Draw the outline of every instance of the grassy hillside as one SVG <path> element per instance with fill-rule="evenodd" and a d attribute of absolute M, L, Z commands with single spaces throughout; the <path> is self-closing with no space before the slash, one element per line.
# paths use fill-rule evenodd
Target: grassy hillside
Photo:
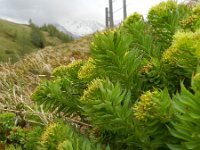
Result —
<path fill-rule="evenodd" d="M 44 79 L 49 76 L 53 69 L 61 65 L 65 65 L 76 59 L 84 59 L 88 57 L 89 53 L 89 49 L 90 37 L 86 37 L 81 39 L 68 43 L 53 47 L 51 46 L 45 48 L 37 51 L 26 56 L 22 59 L 14 64 L 6 63 L 0 65 L 0 92 L 1 90 L 0 97 L 0 112 L 5 108 L 11 109 L 15 109 L 16 105 L 23 102 L 26 106 L 31 106 L 30 95 L 36 86 L 37 86 L 41 79 Z"/>
<path fill-rule="evenodd" d="M 5 62 L 9 61 L 14 62 L 20 57 L 28 53 L 36 51 L 38 48 L 34 45 L 33 44 L 31 40 L 31 32 L 32 30 L 30 26 L 21 24 L 14 23 L 0 19 L 0 62 Z M 63 43 L 59 38 L 52 36 L 49 35 L 49 33 L 42 31 L 43 34 L 45 39 L 45 46 L 55 46 L 60 44 Z"/>

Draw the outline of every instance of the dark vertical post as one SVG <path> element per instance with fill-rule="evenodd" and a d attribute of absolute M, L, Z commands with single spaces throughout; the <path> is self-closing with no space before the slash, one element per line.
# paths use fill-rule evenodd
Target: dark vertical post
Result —
<path fill-rule="evenodd" d="M 108 11 L 108 7 L 106 7 L 105 10 L 105 24 L 107 29 L 109 26 L 108 21 L 109 23 Z"/>
<path fill-rule="evenodd" d="M 113 5 L 112 0 L 109 0 L 109 15 L 110 13 L 109 17 L 110 21 L 110 26 L 111 28 L 114 27 L 113 14 Z"/>
<path fill-rule="evenodd" d="M 124 21 L 126 19 L 127 15 L 126 2 L 126 0 L 123 0 L 123 13 Z"/>

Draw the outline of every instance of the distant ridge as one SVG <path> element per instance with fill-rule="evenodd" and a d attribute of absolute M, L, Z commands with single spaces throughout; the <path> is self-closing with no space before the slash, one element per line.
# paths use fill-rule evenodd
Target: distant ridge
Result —
<path fill-rule="evenodd" d="M 0 19 L 0 63 L 4 62 L 8 62 L 8 61 L 12 62 L 16 62 L 20 57 L 32 52 L 39 50 L 37 46 L 33 44 L 31 36 L 32 31 L 31 26 L 25 23 L 14 22 L 9 19 L 9 22 L 8 20 Z M 41 30 L 40 32 L 41 32 L 45 40 L 45 46 L 56 46 L 62 44 L 63 42 L 62 40 L 55 36 L 50 36 L 49 33 Z"/>
<path fill-rule="evenodd" d="M 71 33 L 71 34 L 74 38 L 81 37 L 85 36 L 86 35 L 94 33 L 94 32 L 103 30 L 105 27 L 105 26 L 96 21 L 86 20 L 66 20 L 66 21 L 58 23 L 56 26 L 57 26 L 57 28 L 64 32 L 68 34 Z"/>

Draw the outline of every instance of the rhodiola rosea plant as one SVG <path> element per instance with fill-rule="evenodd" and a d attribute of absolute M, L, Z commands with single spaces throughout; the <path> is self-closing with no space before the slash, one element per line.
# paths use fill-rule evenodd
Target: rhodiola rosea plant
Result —
<path fill-rule="evenodd" d="M 55 69 L 52 74 L 53 78 L 42 82 L 37 88 L 33 94 L 32 99 L 39 104 L 43 105 L 46 111 L 53 111 L 59 114 L 64 121 L 66 118 L 76 118 L 77 121 L 70 124 L 56 123 L 50 124 L 46 129 L 41 136 L 41 141 L 38 148 L 75 150 L 88 145 L 88 149 L 100 149 L 127 150 L 140 149 L 144 150 L 175 149 L 196 149 L 200 148 L 197 141 L 199 132 L 198 125 L 199 114 L 197 109 L 200 104 L 198 102 L 198 91 L 199 89 L 198 74 L 192 76 L 199 64 L 199 44 L 198 40 L 199 32 L 198 28 L 189 32 L 182 28 L 181 21 L 187 18 L 191 13 L 190 8 L 183 4 L 178 4 L 171 0 L 159 4 L 151 9 L 148 16 L 148 21 L 144 21 L 138 13 L 131 16 L 118 28 L 104 31 L 95 35 L 91 47 L 91 57 L 85 62 L 81 60 L 77 60 L 66 66 L 61 66 Z M 188 134 L 193 132 L 193 136 Z"/>

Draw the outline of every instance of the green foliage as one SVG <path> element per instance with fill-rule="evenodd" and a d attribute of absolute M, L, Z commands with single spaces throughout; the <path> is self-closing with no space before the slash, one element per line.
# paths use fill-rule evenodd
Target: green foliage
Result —
<path fill-rule="evenodd" d="M 124 28 L 129 28 L 131 25 L 136 23 L 137 22 L 143 21 L 143 16 L 140 14 L 136 12 L 134 13 L 127 18 L 123 21 L 122 26 Z"/>
<path fill-rule="evenodd" d="M 199 30 L 200 24 L 200 20 L 199 13 L 200 15 L 200 11 L 199 7 L 200 9 L 200 4 L 197 4 L 192 10 L 192 14 L 188 17 L 180 21 L 180 23 L 183 29 L 187 31 L 190 30 L 188 31 L 193 31 L 193 32 L 197 30 L 198 28 Z"/>
<path fill-rule="evenodd" d="M 88 139 L 77 134 L 76 133 L 69 125 L 63 123 L 59 123 L 53 123 L 48 126 L 43 133 L 40 140 L 40 144 L 39 149 L 46 150 L 56 150 L 54 149 L 61 150 L 101 150 L 101 149 L 100 145 L 97 146 L 89 141 Z M 109 148 L 106 149 L 109 150 Z"/>
<path fill-rule="evenodd" d="M 199 27 L 198 23 L 199 25 L 198 20 L 199 22 L 198 17 L 199 16 L 193 15 L 190 16 L 180 22 L 181 25 L 183 29 L 188 30 L 195 31 L 197 27 L 198 28 Z"/>
<path fill-rule="evenodd" d="M 79 89 L 75 86 L 80 86 L 71 82 L 70 80 L 66 79 L 58 79 L 52 82 L 48 81 L 44 81 L 36 90 L 33 94 L 32 97 L 32 99 L 40 104 L 42 104 L 45 106 L 46 110 L 58 111 L 61 112 L 61 111 L 69 115 L 76 112 L 77 114 L 80 111 L 78 107 L 79 105 L 79 101 L 80 94 Z"/>
<path fill-rule="evenodd" d="M 70 64 L 66 66 L 61 66 L 54 69 L 52 75 L 56 78 L 67 78 L 71 80 L 77 80 L 78 78 L 78 72 L 79 70 L 83 65 L 84 64 L 82 60 L 77 60 L 75 61 Z"/>
<path fill-rule="evenodd" d="M 94 139 L 101 142 L 105 143 L 109 143 L 112 149 L 123 149 L 127 147 L 137 148 L 137 146 L 140 147 L 139 144 L 137 145 L 139 139 L 138 138 L 137 130 L 134 122 L 133 121 L 133 112 L 131 108 L 131 95 L 130 91 L 123 90 L 119 83 L 115 85 L 108 80 L 96 79 L 91 81 L 80 100 L 82 105 L 81 106 L 84 115 L 91 124 L 93 124 L 95 129 L 97 129 L 98 134 L 96 135 Z M 128 140 L 132 139 L 132 141 Z"/>
<path fill-rule="evenodd" d="M 0 144 L 2 143 L 1 147 L 2 146 L 6 147 L 6 150 L 8 149 L 19 150 L 23 149 L 26 150 L 35 150 L 36 145 L 33 144 L 37 144 L 36 142 L 36 138 L 38 140 L 40 133 L 39 135 L 39 130 L 37 130 L 37 135 L 35 129 L 31 129 L 30 133 L 29 131 L 30 129 L 28 130 L 19 125 L 17 121 L 19 118 L 15 114 L 11 113 L 4 113 L 0 115 Z M 32 133 L 35 131 L 35 134 Z"/>
<path fill-rule="evenodd" d="M 184 83 L 186 87 L 189 87 L 192 74 L 196 69 L 196 67 L 199 63 L 199 53 L 200 49 L 199 48 L 200 46 L 198 41 L 199 41 L 200 34 L 199 30 L 195 32 L 178 32 L 175 34 L 173 42 L 171 46 L 164 52 L 163 57 L 162 59 L 165 67 L 165 71 L 167 75 L 166 79 L 171 82 L 171 86 L 174 86 L 174 89 L 180 89 L 180 85 L 179 81 L 184 79 Z"/>
<path fill-rule="evenodd" d="M 37 88 L 33 94 L 32 99 L 40 104 L 44 104 L 45 108 L 48 110 L 63 112 L 69 115 L 70 115 L 76 112 L 78 115 L 80 112 L 79 103 L 79 99 L 86 85 L 78 80 L 78 72 L 83 63 L 82 61 L 76 61 L 72 63 L 65 67 L 62 67 L 64 66 L 58 68 L 53 71 L 53 76 L 54 74 L 55 78 L 53 81 L 45 81 L 39 86 Z"/>
<path fill-rule="evenodd" d="M 83 81 L 87 83 L 88 83 L 95 78 L 99 77 L 98 76 L 98 73 L 97 75 L 96 70 L 95 61 L 90 57 L 86 63 L 82 66 L 78 72 L 78 78 Z"/>
<path fill-rule="evenodd" d="M 170 135 L 168 130 L 167 129 L 167 125 L 171 119 L 173 114 L 171 107 L 171 100 L 167 90 L 166 89 L 163 91 L 159 92 L 156 90 L 152 92 L 148 91 L 141 95 L 140 99 L 141 100 L 136 103 L 133 106 L 134 113 L 134 117 L 139 121 L 139 127 L 138 127 L 142 133 L 140 138 L 141 140 L 140 146 L 144 149 L 153 149 L 151 150 L 158 149 L 167 149 L 166 143 L 173 142 L 174 138 Z"/>
<path fill-rule="evenodd" d="M 34 45 L 39 48 L 44 48 L 45 46 L 45 39 L 43 33 L 40 31 L 39 26 L 38 28 L 35 24 L 31 23 L 33 24 L 30 24 L 32 30 L 31 33 L 31 40 L 33 44 Z"/>
<path fill-rule="evenodd" d="M 200 13 L 200 4 L 198 2 L 196 6 L 192 8 L 192 11 L 194 15 L 199 15 Z"/>
<path fill-rule="evenodd" d="M 15 114 L 13 113 L 4 113 L 0 115 L 0 122 L 6 125 L 7 126 L 13 126 L 13 123 L 15 118 Z"/>
<path fill-rule="evenodd" d="M 163 51 L 170 46 L 174 33 L 179 29 L 180 29 L 179 25 L 179 21 L 184 17 L 187 16 L 190 11 L 191 10 L 184 5 L 182 4 L 176 4 L 178 3 L 172 0 L 168 0 L 167 2 L 162 2 L 159 4 L 151 8 L 148 14 L 148 23 L 150 24 L 152 33 L 155 41 L 158 46 L 160 46 L 161 50 L 162 51 Z"/>
<path fill-rule="evenodd" d="M 14 143 L 12 144 L 18 146 L 22 146 L 24 145 L 26 141 L 25 140 L 26 136 L 26 132 L 20 127 L 13 127 L 11 131 L 10 131 L 8 136 L 7 137 L 7 143 Z"/>
<path fill-rule="evenodd" d="M 118 31 L 109 31 L 101 34 L 97 34 L 91 47 L 91 54 L 93 59 L 94 59 L 97 70 L 98 73 L 103 77 L 108 77 L 112 82 L 116 82 L 119 81 L 125 88 L 129 90 L 134 89 L 135 93 L 135 97 L 137 95 L 140 90 L 139 76 L 138 71 L 141 67 L 144 60 L 142 60 L 143 56 L 142 52 L 141 52 L 136 49 L 131 49 L 131 39 L 128 35 L 121 33 Z M 135 83 L 137 84 L 132 84 Z"/>
<path fill-rule="evenodd" d="M 26 141 L 24 147 L 24 149 L 31 150 L 36 150 L 38 147 L 41 135 L 42 135 L 43 130 L 42 128 L 38 126 L 39 127 L 33 127 L 31 130 L 29 129 L 26 135 Z"/>
<path fill-rule="evenodd" d="M 148 26 L 147 25 L 143 20 L 141 20 L 130 24 L 129 26 L 124 26 L 120 27 L 120 29 L 123 33 L 124 34 L 128 34 L 131 39 L 131 48 L 137 49 L 143 52 L 148 59 L 153 56 L 154 57 L 160 57 L 160 53 L 159 48 L 155 47 L 152 34 L 151 33 Z"/>
<path fill-rule="evenodd" d="M 9 133 L 12 128 L 15 124 L 14 125 L 16 115 L 12 113 L 2 113 L 4 114 L 0 114 L 0 136 L 1 134 L 0 138 L 0 142 L 1 141 L 5 143 L 7 139 L 7 133 Z"/>
<path fill-rule="evenodd" d="M 63 32 L 59 31 L 54 25 L 50 24 L 46 25 L 47 24 L 43 25 L 40 29 L 49 33 L 50 37 L 51 36 L 57 37 L 64 42 L 68 42 L 72 40 L 72 37 L 71 37 Z"/>
<path fill-rule="evenodd" d="M 78 120 L 73 120 L 74 130 L 68 125 L 58 122 L 49 125 L 42 134 L 40 140 L 39 149 L 105 149 L 105 144 L 110 146 L 106 149 L 121 150 L 128 150 L 137 149 L 146 150 L 189 149 L 197 149 L 200 147 L 199 142 L 199 117 L 198 104 L 200 85 L 200 77 L 199 72 L 193 76 L 192 85 L 190 85 L 191 77 L 199 63 L 199 40 L 200 31 L 197 29 L 188 32 L 184 29 L 177 31 L 183 27 L 179 22 L 191 15 L 191 10 L 183 4 L 178 4 L 174 1 L 161 2 L 161 3 L 150 10 L 147 23 L 144 21 L 140 15 L 136 13 L 131 16 L 118 28 L 100 33 L 96 34 L 91 45 L 91 57 L 85 62 L 79 60 L 72 63 L 67 66 L 62 66 L 55 69 L 52 74 L 52 79 L 48 81 L 43 81 L 32 95 L 33 100 L 42 105 L 48 111 L 52 111 L 63 114 L 63 118 L 74 117 Z M 198 11 L 194 11 L 192 15 L 196 15 Z M 85 135 L 79 137 L 78 132 Z M 182 90 L 180 87 L 180 82 L 182 82 Z M 186 24 L 192 25 L 186 21 Z"/>
<path fill-rule="evenodd" d="M 163 65 L 161 61 L 157 58 L 152 57 L 148 63 L 141 68 L 140 72 L 142 76 L 143 84 L 143 91 L 146 91 L 154 89 L 152 88 L 165 89 L 163 88 L 168 87 L 169 81 L 167 81 L 166 77 L 166 73 Z"/>
<path fill-rule="evenodd" d="M 192 92 L 188 90 L 182 84 L 181 93 L 176 95 L 173 99 L 173 106 L 175 113 L 175 118 L 172 122 L 173 128 L 170 128 L 170 132 L 172 135 L 180 140 L 177 144 L 171 145 L 168 146 L 172 149 L 178 149 L 195 150 L 199 149 L 200 146 L 199 139 L 200 141 L 199 132 L 200 127 L 199 122 L 200 113 L 199 108 L 200 107 L 199 100 L 200 93 L 199 86 L 200 82 L 199 77 L 199 70 L 198 73 L 193 77 L 192 84 L 192 88 L 194 91 Z"/>
<path fill-rule="evenodd" d="M 4 149 L 9 150 L 21 150 L 23 149 L 19 146 L 17 146 L 17 147 L 13 145 L 10 145 L 8 146 Z"/>
<path fill-rule="evenodd" d="M 115 85 L 113 85 L 110 81 L 104 80 L 96 79 L 90 83 L 84 93 L 83 97 L 81 97 L 82 108 L 84 113 L 92 124 L 98 127 L 99 129 L 119 133 L 123 131 L 125 134 L 127 129 L 129 130 L 132 125 L 131 116 L 132 116 L 132 112 L 129 108 L 131 101 L 130 99 L 131 97 L 130 93 L 126 91 L 123 91 L 119 84 Z"/>

